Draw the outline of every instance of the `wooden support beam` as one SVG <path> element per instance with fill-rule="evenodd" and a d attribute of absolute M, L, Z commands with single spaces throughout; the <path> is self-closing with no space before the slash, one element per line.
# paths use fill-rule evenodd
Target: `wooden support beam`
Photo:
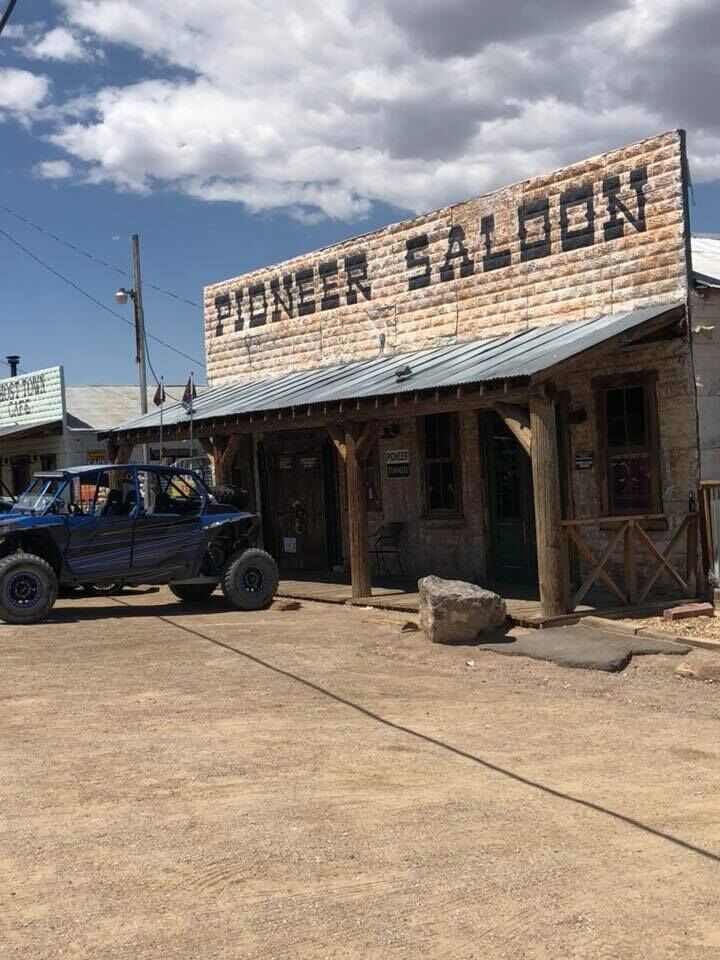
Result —
<path fill-rule="evenodd" d="M 357 454 L 361 460 L 365 461 L 371 452 L 376 442 L 380 432 L 381 426 L 379 422 L 375 420 L 371 420 L 365 426 L 358 440 L 357 447 Z"/>
<path fill-rule="evenodd" d="M 532 437 L 532 463 L 539 583 L 542 612 L 544 617 L 560 616 L 568 612 L 568 595 L 569 581 L 565 539 L 562 533 L 562 521 L 560 495 L 560 475 L 554 400 L 540 394 L 530 397 L 530 426 Z"/>
<path fill-rule="evenodd" d="M 128 442 L 122 442 L 118 443 L 112 443 L 108 445 L 109 457 L 110 462 L 116 464 L 126 464 L 130 458 L 135 444 Z"/>
<path fill-rule="evenodd" d="M 329 423 L 325 426 L 342 462 L 345 462 L 346 456 L 345 432 L 344 427 L 337 423 Z"/>
<path fill-rule="evenodd" d="M 367 495 L 365 481 L 364 459 L 358 449 L 362 438 L 367 436 L 366 432 L 370 424 L 366 425 L 364 431 L 361 424 L 350 422 L 345 424 L 345 470 L 347 490 L 349 539 L 351 574 L 351 586 L 353 598 L 367 597 L 371 595 L 371 579 L 369 549 L 367 505 Z"/>
<path fill-rule="evenodd" d="M 499 402 L 494 405 L 497 412 L 518 441 L 527 454 L 531 456 L 531 444 L 532 434 L 530 426 L 530 420 L 527 408 L 519 405 L 503 402 Z"/>
<path fill-rule="evenodd" d="M 241 434 L 232 434 L 227 437 L 223 438 L 224 442 L 220 445 L 216 444 L 214 457 L 215 469 L 215 482 L 218 484 L 229 484 L 232 480 L 232 469 L 236 454 L 241 441 Z"/>

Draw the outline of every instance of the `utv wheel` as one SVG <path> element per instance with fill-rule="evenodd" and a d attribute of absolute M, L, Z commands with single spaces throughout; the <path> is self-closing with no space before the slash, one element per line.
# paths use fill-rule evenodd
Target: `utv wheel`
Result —
<path fill-rule="evenodd" d="M 270 605 L 278 587 L 279 573 L 274 559 L 263 550 L 252 548 L 233 554 L 226 567 L 222 582 L 222 589 L 226 599 L 238 609 L 247 611 L 264 609 Z"/>
<path fill-rule="evenodd" d="M 208 600 L 216 588 L 216 584 L 170 584 L 169 587 L 172 593 L 181 601 L 198 603 Z"/>
<path fill-rule="evenodd" d="M 123 588 L 123 584 L 114 582 L 101 582 L 97 583 L 87 583 L 82 585 L 85 592 L 93 596 L 113 596 L 122 592 Z"/>
<path fill-rule="evenodd" d="M 55 603 L 58 591 L 58 580 L 51 566 L 41 558 L 30 554 L 14 554 L 0 560 L 0 619 L 12 624 L 30 624 L 39 622 L 45 619 Z"/>

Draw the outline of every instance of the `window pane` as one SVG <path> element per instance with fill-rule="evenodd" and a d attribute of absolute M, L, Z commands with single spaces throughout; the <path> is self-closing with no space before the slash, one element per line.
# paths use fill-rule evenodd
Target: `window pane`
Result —
<path fill-rule="evenodd" d="M 498 519 L 516 519 L 521 517 L 521 497 L 520 456 L 525 456 L 514 438 L 502 434 L 494 436 L 495 482 Z"/>
<path fill-rule="evenodd" d="M 452 454 L 452 423 L 450 414 L 441 414 L 429 415 L 425 417 L 425 454 L 427 459 L 435 459 L 450 458 Z"/>
<path fill-rule="evenodd" d="M 428 508 L 431 510 L 443 509 L 442 492 L 442 463 L 430 463 L 426 465 L 426 485 Z"/>
<path fill-rule="evenodd" d="M 451 458 L 452 454 L 452 427 L 450 413 L 436 415 L 437 425 L 437 447 L 438 451 L 437 456 L 440 458 Z"/>
<path fill-rule="evenodd" d="M 611 505 L 613 509 L 622 512 L 648 512 L 651 505 L 650 462 L 648 453 L 638 453 L 636 454 L 620 454 L 610 457 L 610 489 Z"/>
<path fill-rule="evenodd" d="M 606 396 L 608 446 L 624 446 L 626 442 L 625 403 L 625 391 L 621 389 L 607 391 Z"/>
<path fill-rule="evenodd" d="M 436 427 L 436 418 L 433 416 L 427 416 L 424 418 L 425 438 L 425 455 L 427 459 L 436 459 L 438 455 L 437 452 Z"/>
<path fill-rule="evenodd" d="M 627 445 L 646 445 L 645 411 L 645 399 L 643 387 L 635 387 L 625 390 L 626 424 Z"/>
<path fill-rule="evenodd" d="M 441 464 L 442 472 L 442 490 L 443 508 L 451 510 L 455 510 L 457 506 L 454 478 L 454 466 L 452 462 L 445 462 Z"/>

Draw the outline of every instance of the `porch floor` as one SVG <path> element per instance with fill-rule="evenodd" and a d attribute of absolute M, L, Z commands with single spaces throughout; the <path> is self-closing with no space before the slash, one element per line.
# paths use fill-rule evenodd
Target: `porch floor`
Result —
<path fill-rule="evenodd" d="M 416 579 L 389 578 L 373 579 L 372 596 L 354 599 L 345 575 L 317 572 L 304 574 L 294 573 L 292 578 L 282 576 L 277 595 L 284 598 L 372 607 L 417 614 L 419 602 Z M 608 617 L 653 615 L 670 606 L 690 602 L 686 599 L 672 598 L 659 595 L 642 608 L 630 608 L 599 598 L 594 603 L 591 597 L 588 603 L 580 606 L 572 613 L 562 617 L 546 618 L 542 616 L 539 596 L 536 588 L 509 584 L 485 584 L 505 598 L 509 618 L 515 624 L 533 627 L 540 627 L 575 622 L 582 617 L 590 615 Z"/>

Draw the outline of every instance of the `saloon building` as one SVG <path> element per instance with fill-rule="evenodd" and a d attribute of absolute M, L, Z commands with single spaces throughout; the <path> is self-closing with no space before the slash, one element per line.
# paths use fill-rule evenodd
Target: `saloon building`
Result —
<path fill-rule="evenodd" d="M 696 594 L 698 543 L 696 508 L 701 455 L 708 471 L 720 471 L 718 371 L 698 384 L 695 367 L 717 364 L 716 325 L 705 308 L 702 336 L 694 332 L 695 317 L 713 288 L 693 275 L 687 212 L 687 169 L 684 134 L 674 131 L 277 265 L 207 286 L 204 297 L 208 392 L 196 404 L 193 428 L 214 460 L 218 477 L 245 485 L 264 519 L 264 540 L 286 575 L 347 569 L 355 596 L 370 595 L 371 562 L 416 576 L 432 573 L 510 589 L 522 584 L 538 588 L 545 616 L 564 614 L 579 606 L 593 589 L 603 591 L 617 604 L 641 604 L 656 591 Z M 111 435 L 120 461 L 132 445 L 157 436 L 158 417 L 153 413 L 123 425 Z M 190 426 L 182 406 L 165 410 L 165 423 L 180 440 Z M 379 529 L 387 550 L 376 551 Z"/>

